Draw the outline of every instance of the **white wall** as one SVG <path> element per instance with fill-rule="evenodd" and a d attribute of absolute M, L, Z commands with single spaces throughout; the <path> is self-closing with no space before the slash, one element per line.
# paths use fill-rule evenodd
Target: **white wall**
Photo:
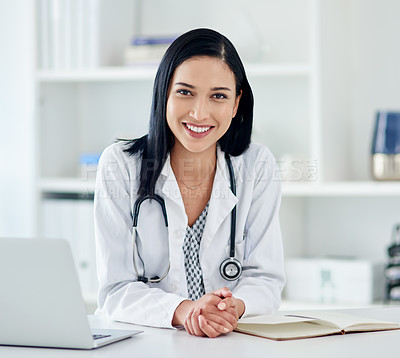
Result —
<path fill-rule="evenodd" d="M 372 132 L 375 118 L 375 114 L 378 109 L 400 110 L 399 90 L 400 74 L 400 54 L 399 27 L 400 1 L 396 0 L 353 0 L 353 52 L 352 57 L 354 62 L 352 67 L 354 79 L 354 84 L 352 96 L 353 100 L 352 145 L 353 162 L 352 174 L 354 178 L 363 180 L 371 178 L 369 161 L 371 148 Z"/>
<path fill-rule="evenodd" d="M 1 45 L 0 56 L 0 191 L 0 237 L 7 236 L 32 236 L 35 230 L 34 209 L 35 196 L 34 191 L 34 151 L 33 132 L 34 105 L 33 73 L 35 53 L 33 45 L 34 34 L 33 13 L 34 1 L 29 0 L 0 1 L 0 41 Z"/>

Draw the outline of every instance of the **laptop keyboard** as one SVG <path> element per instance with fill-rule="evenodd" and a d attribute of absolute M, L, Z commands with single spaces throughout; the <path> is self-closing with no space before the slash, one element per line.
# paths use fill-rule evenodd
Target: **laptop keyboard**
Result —
<path fill-rule="evenodd" d="M 94 334 L 92 335 L 94 340 L 100 339 L 103 338 L 111 337 L 111 335 L 110 335 Z"/>

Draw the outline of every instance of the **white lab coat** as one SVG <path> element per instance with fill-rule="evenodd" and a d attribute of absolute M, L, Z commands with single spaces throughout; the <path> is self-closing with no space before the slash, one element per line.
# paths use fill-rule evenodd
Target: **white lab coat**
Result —
<path fill-rule="evenodd" d="M 145 277 L 163 276 L 170 262 L 170 270 L 166 278 L 159 283 L 147 284 L 138 281 L 133 267 L 132 210 L 137 197 L 138 181 L 140 169 L 140 158 L 123 153 L 124 143 L 116 143 L 105 150 L 101 157 L 98 169 L 95 197 L 95 229 L 97 249 L 97 267 L 100 286 L 97 313 L 102 313 L 115 320 L 158 327 L 170 327 L 175 309 L 188 296 L 182 246 L 188 221 L 179 188 L 168 157 L 156 185 L 156 192 L 165 199 L 169 227 L 165 227 L 161 207 L 154 201 L 145 201 L 141 206 L 137 230 L 138 234 L 137 240 L 140 254 L 145 266 Z M 233 292 L 234 296 L 243 300 L 246 307 L 244 316 L 273 313 L 280 306 L 280 297 L 284 282 L 283 251 L 278 214 L 280 203 L 280 181 L 275 175 L 275 159 L 265 146 L 253 144 L 240 156 L 231 158 L 236 180 L 236 197 L 230 190 L 229 174 L 223 152 L 217 148 L 217 167 L 205 226 L 200 247 L 200 261 L 206 293 L 226 286 Z M 222 278 L 219 271 L 220 263 L 229 256 L 231 211 L 237 204 L 236 243 L 236 258 L 243 264 L 243 274 L 238 281 L 228 281 Z M 143 268 L 141 261 L 136 260 L 140 276 Z"/>

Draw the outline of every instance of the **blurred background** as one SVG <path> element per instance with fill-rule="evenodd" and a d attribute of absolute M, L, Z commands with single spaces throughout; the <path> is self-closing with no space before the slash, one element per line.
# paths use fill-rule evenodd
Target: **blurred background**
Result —
<path fill-rule="evenodd" d="M 396 239 L 394 225 L 400 221 L 400 195 L 399 168 L 394 165 L 390 173 L 384 168 L 378 176 L 379 163 L 373 165 L 373 154 L 384 154 L 384 160 L 397 160 L 400 146 L 393 152 L 377 152 L 373 149 L 375 124 L 381 115 L 400 112 L 400 45 L 398 28 L 399 0 L 232 0 L 184 2 L 175 0 L 15 0 L 0 3 L 0 171 L 0 237 L 63 237 L 70 241 L 89 312 L 93 310 L 97 288 L 93 224 L 93 195 L 97 161 L 103 149 L 118 138 L 133 138 L 146 134 L 151 100 L 152 84 L 159 60 L 170 42 L 181 33 L 196 27 L 209 27 L 221 32 L 233 42 L 242 58 L 255 96 L 255 109 L 253 141 L 267 145 L 276 157 L 283 188 L 281 220 L 288 275 L 283 307 L 368 305 L 382 302 L 387 293 L 384 269 L 389 260 L 387 249 Z M 400 298 L 400 293 L 393 290 L 392 301 Z"/>

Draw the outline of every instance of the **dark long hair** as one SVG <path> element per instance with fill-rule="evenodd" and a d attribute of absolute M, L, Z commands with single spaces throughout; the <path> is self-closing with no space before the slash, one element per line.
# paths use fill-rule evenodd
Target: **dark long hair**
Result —
<path fill-rule="evenodd" d="M 236 115 L 232 120 L 230 127 L 218 142 L 222 151 L 234 156 L 242 154 L 250 145 L 253 117 L 253 109 L 254 101 L 252 91 L 247 79 L 243 65 L 239 56 L 233 45 L 225 36 L 211 29 L 200 28 L 192 30 L 178 37 L 166 51 L 160 64 L 155 78 L 148 135 L 128 142 L 125 151 L 131 155 L 137 154 L 141 155 L 140 185 L 138 191 L 139 196 L 154 195 L 155 185 L 169 152 L 174 144 L 174 137 L 166 121 L 166 109 L 170 82 L 176 68 L 186 60 L 196 56 L 206 56 L 215 57 L 226 63 L 234 74 L 236 85 L 236 95 L 242 94 Z"/>

